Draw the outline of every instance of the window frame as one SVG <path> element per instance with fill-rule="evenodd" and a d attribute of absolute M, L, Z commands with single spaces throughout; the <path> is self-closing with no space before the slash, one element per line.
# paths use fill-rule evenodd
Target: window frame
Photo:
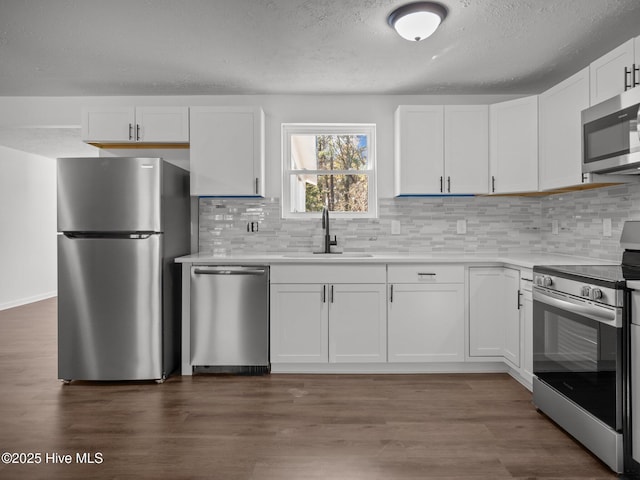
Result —
<path fill-rule="evenodd" d="M 368 212 L 345 212 L 331 211 L 331 217 L 336 218 L 378 218 L 377 199 L 376 136 L 376 124 L 366 123 L 282 123 L 281 164 L 281 205 L 281 217 L 287 219 L 317 219 L 321 217 L 321 212 L 291 212 L 291 198 L 292 194 L 290 179 L 292 175 L 298 172 L 308 175 L 366 175 L 368 179 L 367 189 L 368 193 Z M 367 161 L 368 169 L 364 170 L 296 170 L 291 167 L 291 135 L 367 135 Z"/>

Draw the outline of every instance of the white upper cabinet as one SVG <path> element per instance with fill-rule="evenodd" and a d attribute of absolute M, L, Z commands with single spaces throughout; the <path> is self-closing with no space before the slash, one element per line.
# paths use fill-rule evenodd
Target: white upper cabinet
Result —
<path fill-rule="evenodd" d="M 633 77 L 633 69 L 634 65 L 640 65 L 640 61 L 635 59 L 640 53 L 635 53 L 638 49 L 634 45 L 639 43 L 638 39 L 631 39 L 613 50 L 604 55 L 590 64 L 590 101 L 592 106 L 621 93 L 625 91 L 625 84 L 632 87 Z M 636 72 L 636 81 L 640 81 Z"/>
<path fill-rule="evenodd" d="M 583 180 L 582 170 L 581 133 L 581 111 L 589 107 L 589 69 L 588 67 L 543 93 L 539 97 L 539 174 L 540 190 L 548 190 L 579 185 Z"/>
<path fill-rule="evenodd" d="M 178 143 L 187 144 L 189 140 L 189 107 L 126 107 L 112 107 L 90 108 L 83 109 L 82 116 L 82 138 L 85 142 L 106 144 L 113 143 Z"/>
<path fill-rule="evenodd" d="M 442 193 L 443 184 L 444 132 L 444 107 L 440 105 L 426 105 L 422 106 L 398 106 L 395 116 L 395 195 L 414 195 L 437 194 Z"/>
<path fill-rule="evenodd" d="M 190 112 L 190 131 L 191 196 L 264 196 L 264 173 L 265 167 L 264 144 L 264 111 L 258 107 L 191 107 Z"/>
<path fill-rule="evenodd" d="M 490 151 L 491 193 L 514 193 L 538 191 L 538 96 L 532 96 L 514 100 L 490 105 Z"/>
<path fill-rule="evenodd" d="M 421 105 L 419 106 L 398 106 L 395 116 L 395 195 L 468 194 L 488 192 L 488 107 L 484 105 Z"/>
<path fill-rule="evenodd" d="M 446 105 L 445 110 L 445 137 L 444 160 L 445 192 L 455 194 L 488 193 L 489 184 L 488 180 L 489 172 L 489 110 L 487 105 Z"/>

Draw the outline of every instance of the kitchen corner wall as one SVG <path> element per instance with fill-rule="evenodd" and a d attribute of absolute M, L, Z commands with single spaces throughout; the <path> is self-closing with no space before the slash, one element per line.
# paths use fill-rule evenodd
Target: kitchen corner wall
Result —
<path fill-rule="evenodd" d="M 379 200 L 379 219 L 332 219 L 332 233 L 338 236 L 338 249 L 352 252 L 365 251 L 385 253 L 503 253 L 532 251 L 576 255 L 618 262 L 622 256 L 619 241 L 624 221 L 640 219 L 640 184 L 632 184 L 540 197 L 452 197 L 390 198 Z M 282 220 L 279 198 L 253 199 L 235 199 L 201 198 L 199 202 L 199 250 L 219 255 L 294 252 L 308 252 L 322 249 L 323 233 L 319 220 Z M 612 237 L 603 237 L 603 221 L 606 217 L 612 220 Z M 398 220 L 401 225 L 401 235 L 391 235 L 391 220 Z M 457 234 L 457 220 L 467 220 L 467 234 Z M 249 222 L 258 222 L 258 232 L 246 232 Z M 552 220 L 558 221 L 558 235 L 552 232 Z"/>
<path fill-rule="evenodd" d="M 549 196 L 541 198 L 541 240 L 543 250 L 552 253 L 561 253 L 592 257 L 617 262 L 621 261 L 622 251 L 619 244 L 623 225 L 626 220 L 640 220 L 640 183 L 622 185 Z M 603 236 L 603 219 L 611 219 L 612 228 L 611 236 Z M 552 220 L 558 220 L 558 234 L 552 233 Z"/>

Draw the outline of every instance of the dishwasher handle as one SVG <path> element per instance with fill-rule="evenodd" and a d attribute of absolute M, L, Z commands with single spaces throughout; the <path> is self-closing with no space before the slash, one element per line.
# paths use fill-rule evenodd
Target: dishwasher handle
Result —
<path fill-rule="evenodd" d="M 193 273 L 197 275 L 201 274 L 202 275 L 264 275 L 266 272 L 266 268 L 258 268 L 236 267 L 201 267 L 195 268 L 194 266 Z"/>

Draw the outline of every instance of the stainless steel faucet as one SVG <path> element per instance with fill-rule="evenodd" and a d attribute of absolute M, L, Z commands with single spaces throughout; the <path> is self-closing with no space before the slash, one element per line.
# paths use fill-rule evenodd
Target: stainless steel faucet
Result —
<path fill-rule="evenodd" d="M 324 253 L 331 253 L 331 246 L 337 246 L 337 239 L 335 235 L 332 241 L 330 235 L 329 210 L 325 205 L 322 212 L 322 227 L 325 231 L 324 240 Z"/>

